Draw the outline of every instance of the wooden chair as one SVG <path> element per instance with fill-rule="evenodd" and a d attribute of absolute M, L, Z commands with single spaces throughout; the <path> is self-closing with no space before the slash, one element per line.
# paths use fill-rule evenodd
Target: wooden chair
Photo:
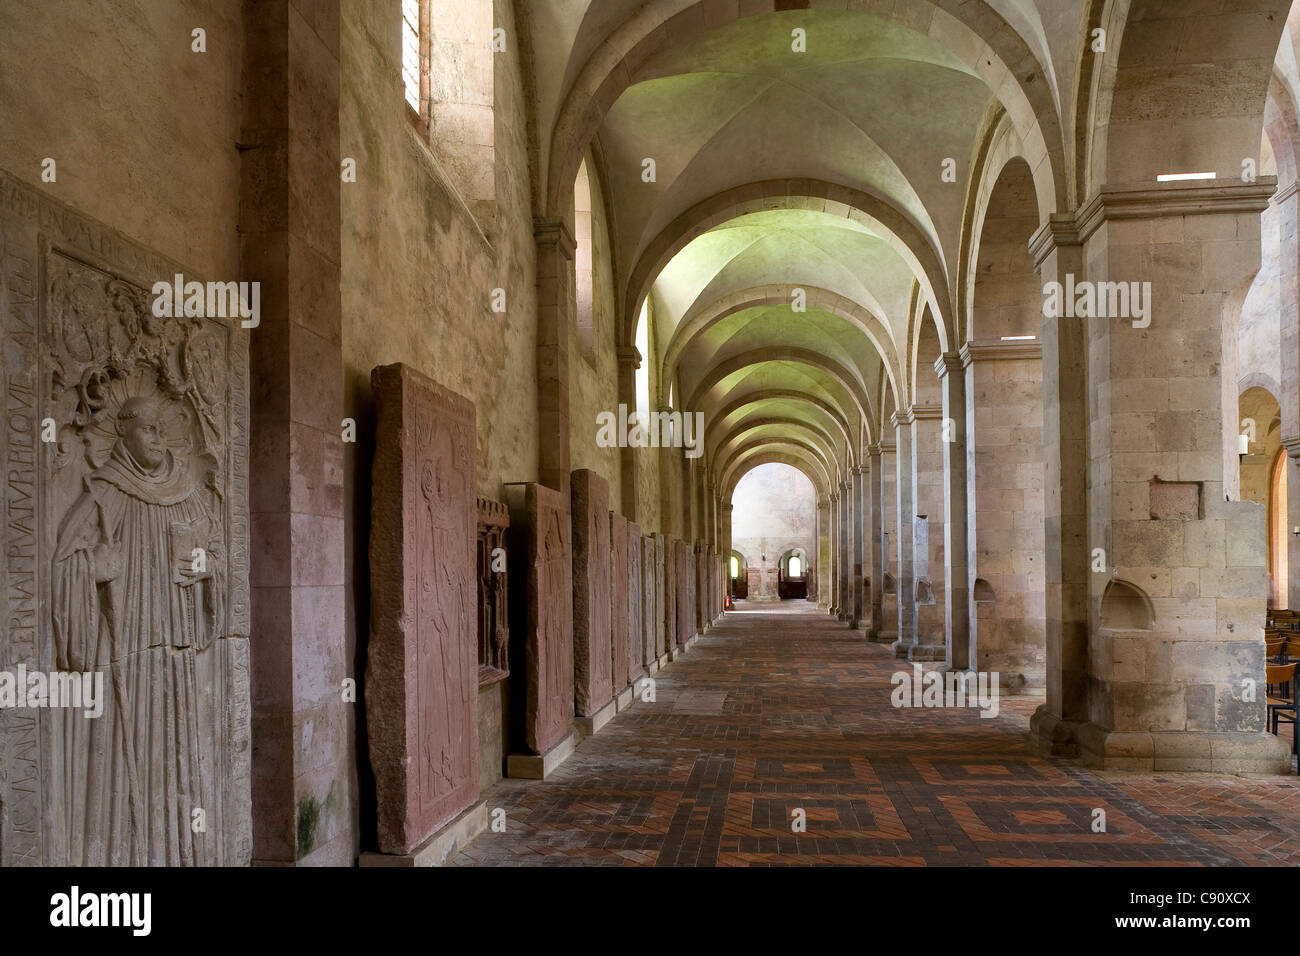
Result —
<path fill-rule="evenodd" d="M 1293 730 L 1293 750 L 1300 754 L 1300 721 L 1296 718 L 1300 710 L 1300 681 L 1296 680 L 1297 661 L 1288 664 L 1266 665 L 1266 684 L 1268 688 L 1277 687 L 1280 691 L 1285 688 L 1286 696 L 1274 696 L 1270 693 L 1267 698 L 1267 717 L 1271 731 L 1274 735 L 1278 734 L 1280 720 L 1290 722 Z"/>

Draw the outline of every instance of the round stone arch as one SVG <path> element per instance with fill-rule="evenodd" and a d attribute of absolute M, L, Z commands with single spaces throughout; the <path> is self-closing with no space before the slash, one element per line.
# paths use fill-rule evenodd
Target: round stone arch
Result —
<path fill-rule="evenodd" d="M 728 189 L 698 203 L 677 216 L 639 251 L 629 276 L 623 302 L 623 340 L 635 335 L 635 318 L 658 273 L 690 242 L 717 226 L 750 213 L 782 209 L 817 209 L 875 230 L 910 267 L 925 296 L 939 315 L 951 315 L 946 270 L 938 246 L 907 215 L 876 194 L 833 183 L 810 179 L 785 179 L 756 182 Z"/>
<path fill-rule="evenodd" d="M 793 451 L 800 456 L 823 477 L 819 482 L 804 472 L 820 495 L 822 488 L 832 487 L 839 471 L 834 462 L 824 459 L 815 447 L 793 436 L 784 436 L 780 438 L 763 438 L 748 442 L 726 451 L 722 457 L 720 471 L 726 491 L 725 500 L 729 501 L 735 484 L 743 474 L 736 474 L 733 469 L 738 462 L 742 462 L 746 453 L 772 448 Z"/>
<path fill-rule="evenodd" d="M 683 408 L 697 409 L 708 390 L 728 376 L 749 366 L 767 362 L 785 362 L 813 367 L 831 376 L 853 399 L 859 421 L 872 422 L 874 410 L 864 383 L 851 374 L 849 370 L 818 352 L 807 349 L 775 347 L 765 347 L 747 351 L 731 357 L 710 369 L 696 386 Z M 854 463 L 856 463 L 856 450 L 854 450 Z"/>
<path fill-rule="evenodd" d="M 840 450 L 831 436 L 811 423 L 800 419 L 780 416 L 769 416 L 755 419 L 743 419 L 728 427 L 727 431 L 710 450 L 710 455 L 715 455 L 759 428 L 775 427 L 790 428 L 797 434 L 809 437 L 822 452 L 828 461 L 838 460 Z M 705 447 L 709 448 L 708 430 L 706 428 Z"/>
<path fill-rule="evenodd" d="M 922 304 L 919 312 L 914 312 L 915 320 L 909 328 L 909 405 L 942 404 L 942 391 L 937 374 L 934 369 L 934 362 L 941 356 L 950 351 L 943 329 L 926 305 Z M 923 380 L 925 384 L 925 391 L 922 395 L 920 387 Z M 928 329 L 933 329 L 933 337 L 927 334 Z"/>
<path fill-rule="evenodd" d="M 650 0 L 601 40 L 571 84 L 561 102 L 544 152 L 547 167 L 540 177 L 546 184 L 540 216 L 551 219 L 566 215 L 579 161 L 612 106 L 632 83 L 639 66 L 663 50 L 741 18 L 784 10 L 785 0 L 752 0 L 741 6 L 721 7 L 709 0 L 683 4 L 682 0 Z M 1052 178 L 1059 182 L 1064 163 L 1064 136 L 1053 96 L 1054 86 L 1029 43 L 988 3 L 965 0 L 917 0 L 903 9 L 885 0 L 856 0 L 854 8 L 905 24 L 965 60 L 993 94 L 1002 97 L 1032 155 L 1031 169 L 1049 165 L 1058 173 Z M 811 5 L 843 10 L 843 0 L 811 0 Z"/>
<path fill-rule="evenodd" d="M 815 396 L 798 391 L 783 389 L 759 389 L 735 398 L 715 411 L 711 422 L 706 428 L 706 448 L 708 444 L 708 437 L 717 426 L 718 422 L 743 408 L 764 402 L 776 400 L 802 403 L 818 410 L 832 420 L 843 439 L 843 444 L 846 449 L 852 441 L 847 421 L 839 410 L 833 405 Z"/>
<path fill-rule="evenodd" d="M 790 303 L 794 285 L 772 284 L 741 291 L 722 298 L 690 315 L 675 330 L 665 351 L 661 380 L 670 381 L 676 373 L 681 356 L 685 354 L 694 340 L 726 317 L 748 308 Z M 807 306 L 838 316 L 861 331 L 869 340 L 879 356 L 886 375 L 896 387 L 900 371 L 897 354 L 889 328 L 870 308 L 832 291 L 813 286 L 796 286 L 807 294 Z"/>
<path fill-rule="evenodd" d="M 955 305 L 954 324 L 957 332 L 953 340 L 959 342 L 971 342 L 976 331 L 972 326 L 983 234 L 993 200 L 1000 187 L 1007 186 L 1007 176 L 1013 176 L 1033 190 L 1039 223 L 1045 222 L 1055 210 L 1051 204 L 1055 194 L 1045 194 L 1039 189 L 1017 133 L 1004 112 L 999 112 L 981 140 L 977 160 L 976 172 L 969 189 L 963 216 L 957 285 L 959 292 Z M 1034 262 L 1028 252 L 1026 235 L 1025 257 L 1032 270 Z"/>
<path fill-rule="evenodd" d="M 1241 0 L 1229 13 L 1205 17 L 1196 5 L 1169 4 L 1158 0 L 1095 0 L 1088 22 L 1105 31 L 1106 53 L 1093 62 L 1088 31 L 1084 31 L 1076 126 L 1084 137 L 1075 147 L 1084 151 L 1078 196 L 1081 201 L 1105 187 L 1156 183 L 1157 174 L 1171 172 L 1214 172 L 1220 180 L 1241 182 L 1243 158 L 1258 158 L 1266 98 L 1274 62 L 1290 4 L 1279 0 Z M 1181 37 L 1174 57 L 1164 52 L 1168 35 Z M 1141 24 L 1141 30 L 1128 31 L 1128 24 Z"/>

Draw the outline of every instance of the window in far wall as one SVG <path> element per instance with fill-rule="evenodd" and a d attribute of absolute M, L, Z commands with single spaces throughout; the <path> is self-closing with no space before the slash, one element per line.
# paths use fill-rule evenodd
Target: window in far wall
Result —
<path fill-rule="evenodd" d="M 792 578 L 798 577 L 802 575 L 802 563 L 800 557 L 796 555 L 790 557 L 788 564 L 788 576 Z"/>
<path fill-rule="evenodd" d="M 734 579 L 739 578 L 739 562 L 737 557 L 733 555 L 730 558 L 730 577 Z"/>
<path fill-rule="evenodd" d="M 422 51 L 422 40 L 425 34 L 421 27 L 422 9 L 425 5 L 423 0 L 402 0 L 402 74 L 407 104 L 418 114 L 422 113 L 422 97 L 421 82 L 423 71 L 421 67 Z"/>

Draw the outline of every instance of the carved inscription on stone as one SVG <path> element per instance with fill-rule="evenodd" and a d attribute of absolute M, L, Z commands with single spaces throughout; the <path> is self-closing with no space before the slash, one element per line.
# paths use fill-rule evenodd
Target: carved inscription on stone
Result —
<path fill-rule="evenodd" d="M 655 573 L 656 554 L 655 537 L 651 535 L 645 535 L 642 540 L 642 564 L 641 568 L 643 593 L 642 612 L 642 639 L 643 643 L 642 664 L 647 667 L 658 658 L 657 638 L 661 617 L 658 610 L 658 589 Z"/>
<path fill-rule="evenodd" d="M 612 677 L 609 515 L 607 481 L 593 471 L 583 469 L 572 472 L 573 577 L 575 685 L 577 714 L 585 717 L 593 715 L 612 699 L 613 688 Z"/>
<path fill-rule="evenodd" d="M 378 412 L 373 482 L 370 554 L 372 590 L 371 632 L 366 675 L 367 732 L 377 794 L 379 847 L 384 853 L 407 854 L 478 798 L 478 727 L 477 704 L 478 640 L 476 565 L 477 513 L 475 494 L 476 432 L 474 404 L 401 364 L 376 368 L 371 376 Z"/>
<path fill-rule="evenodd" d="M 611 511 L 609 516 L 610 528 L 610 570 L 612 661 L 613 686 L 616 693 L 627 686 L 629 675 L 628 663 L 629 617 L 628 560 L 628 544 L 627 519 Z"/>
<path fill-rule="evenodd" d="M 573 608 L 570 557 L 570 511 L 567 497 L 551 489 L 530 482 L 526 488 L 527 556 L 528 560 L 527 603 L 525 744 L 535 753 L 544 754 L 571 733 L 574 714 Z"/>
<path fill-rule="evenodd" d="M 509 661 L 508 583 L 506 565 L 505 537 L 509 524 L 509 510 L 504 503 L 481 497 L 477 499 L 478 525 L 477 559 L 478 581 L 478 658 L 480 687 L 508 677 Z"/>
<path fill-rule="evenodd" d="M 0 583 L 9 605 L 0 619 L 0 670 L 28 705 L 0 707 L 0 865 L 247 865 L 251 856 L 247 466 L 248 390 L 247 337 L 233 322 L 196 316 L 161 319 L 152 313 L 151 285 L 186 270 L 129 242 L 0 174 L 0 387 L 5 405 L 0 465 L 5 517 L 0 534 Z M 30 678 L 35 673 L 58 676 L 50 681 L 40 704 L 32 707 Z M 97 699 L 68 707 L 73 680 Z"/>
<path fill-rule="evenodd" d="M 629 678 L 636 678 L 644 669 L 645 590 L 643 571 L 643 541 L 639 524 L 628 523 L 626 536 L 627 546 L 628 572 L 626 582 L 629 597 L 628 668 Z"/>

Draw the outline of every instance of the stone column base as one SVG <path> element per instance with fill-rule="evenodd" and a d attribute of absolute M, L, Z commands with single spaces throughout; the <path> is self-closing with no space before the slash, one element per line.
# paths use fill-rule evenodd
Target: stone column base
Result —
<path fill-rule="evenodd" d="M 868 639 L 870 642 L 884 644 L 893 644 L 897 639 L 897 631 L 881 630 L 879 631 L 873 630 L 868 633 Z"/>
<path fill-rule="evenodd" d="M 1076 733 L 1080 758 L 1086 765 L 1100 769 L 1179 772 L 1200 771 L 1239 773 L 1285 774 L 1290 771 L 1290 741 L 1265 732 L 1131 732 L 1109 731 L 1091 723 L 1081 724 Z"/>
<path fill-rule="evenodd" d="M 1078 755 L 1078 747 L 1076 739 L 1077 722 L 1066 720 L 1049 712 L 1045 704 L 1036 709 L 1030 720 L 1030 734 L 1031 742 L 1037 752 L 1043 756 L 1073 757 Z"/>
<path fill-rule="evenodd" d="M 406 854 L 361 853 L 357 864 L 362 867 L 426 867 L 441 866 L 487 828 L 489 815 L 485 802 L 480 802 L 467 809 L 441 828 L 417 848 Z"/>
<path fill-rule="evenodd" d="M 616 696 L 615 701 L 616 709 L 620 713 L 632 705 L 635 699 L 635 687 L 637 682 L 644 679 L 644 675 L 640 675 L 635 679 L 633 683 L 626 687 Z"/>
<path fill-rule="evenodd" d="M 590 716 L 584 716 L 580 715 L 575 718 L 575 726 L 584 738 L 596 733 L 616 715 L 618 709 L 616 700 L 612 699 Z"/>
<path fill-rule="evenodd" d="M 907 659 L 911 648 L 913 646 L 910 640 L 899 638 L 896 635 L 891 645 L 894 656 L 899 659 Z"/>
<path fill-rule="evenodd" d="M 551 775 L 573 752 L 576 747 L 578 738 L 576 733 L 572 732 L 544 754 L 538 755 L 523 753 L 510 754 L 507 759 L 506 776 L 510 778 L 543 780 Z"/>
<path fill-rule="evenodd" d="M 946 660 L 946 646 L 942 644 L 915 644 L 910 646 L 907 655 L 908 661 L 937 661 L 942 662 Z"/>

